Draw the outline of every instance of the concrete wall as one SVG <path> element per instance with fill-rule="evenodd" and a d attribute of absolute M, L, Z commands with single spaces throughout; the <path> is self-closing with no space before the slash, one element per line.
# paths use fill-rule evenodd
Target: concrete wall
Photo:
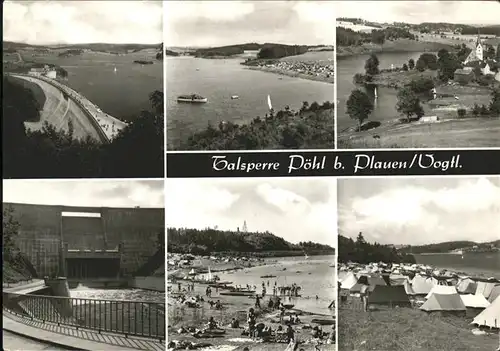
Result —
<path fill-rule="evenodd" d="M 20 230 L 17 243 L 21 251 L 27 255 L 40 276 L 57 274 L 62 247 L 67 243 L 69 249 L 88 249 L 82 246 L 97 246 L 102 244 L 106 250 L 121 247 L 121 269 L 123 274 L 132 274 L 155 253 L 158 234 L 165 231 L 164 224 L 164 209 L 76 207 L 3 203 L 3 207 L 12 206 L 14 218 L 20 223 Z M 94 212 L 101 213 L 101 218 L 70 218 L 66 217 L 62 220 L 61 212 Z M 95 231 L 96 236 L 93 240 L 90 238 Z M 91 249 L 103 249 L 103 247 L 94 247 Z M 84 233 L 85 237 L 80 236 Z"/>
<path fill-rule="evenodd" d="M 163 277 L 157 277 L 151 276 L 149 277 L 135 277 L 131 279 L 129 283 L 129 287 L 134 288 L 148 290 L 152 290 L 156 291 L 165 292 L 165 278 Z"/>

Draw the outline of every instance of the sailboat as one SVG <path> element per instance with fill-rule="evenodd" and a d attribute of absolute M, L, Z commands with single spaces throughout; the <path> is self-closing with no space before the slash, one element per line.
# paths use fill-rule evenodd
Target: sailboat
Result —
<path fill-rule="evenodd" d="M 274 109 L 272 107 L 271 98 L 269 94 L 267 97 L 267 101 L 269 109 L 270 110 Z"/>
<path fill-rule="evenodd" d="M 304 252 L 305 257 L 306 261 L 309 257 L 307 254 L 307 253 Z"/>
<path fill-rule="evenodd" d="M 115 66 L 114 68 L 114 72 L 116 73 L 117 72 L 117 68 Z"/>
<path fill-rule="evenodd" d="M 210 267 L 208 267 L 208 278 L 207 280 L 211 282 L 213 280 L 211 272 Z"/>
<path fill-rule="evenodd" d="M 374 96 L 376 100 L 378 97 L 378 91 L 376 90 L 378 90 L 376 86 L 374 89 Z"/>

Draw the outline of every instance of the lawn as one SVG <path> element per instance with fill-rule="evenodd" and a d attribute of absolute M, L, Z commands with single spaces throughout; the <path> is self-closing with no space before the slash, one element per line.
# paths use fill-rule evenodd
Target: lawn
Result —
<path fill-rule="evenodd" d="M 475 335 L 470 331 L 474 328 L 469 325 L 470 318 L 455 316 L 444 316 L 440 314 L 428 314 L 420 310 L 409 308 L 383 308 L 365 313 L 356 298 L 349 297 L 349 302 L 339 305 L 339 321 L 338 329 L 339 351 L 362 351 L 366 350 L 383 351 L 439 351 L 478 351 L 495 350 L 499 345 L 499 338 L 497 334 Z"/>

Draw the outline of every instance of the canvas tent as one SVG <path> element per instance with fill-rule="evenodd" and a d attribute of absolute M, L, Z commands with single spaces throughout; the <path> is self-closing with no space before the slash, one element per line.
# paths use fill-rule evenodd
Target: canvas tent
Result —
<path fill-rule="evenodd" d="M 495 286 L 496 283 L 494 282 L 483 282 L 481 281 L 477 283 L 477 285 L 476 294 L 480 294 L 484 296 L 487 300 L 488 299 L 491 293 L 491 292 Z"/>
<path fill-rule="evenodd" d="M 462 294 L 475 294 L 477 287 L 477 283 L 471 279 L 469 278 L 465 278 L 460 281 L 457 286 L 457 291 Z"/>
<path fill-rule="evenodd" d="M 416 295 L 416 294 L 412 287 L 411 283 L 407 280 L 404 283 L 404 285 L 405 291 L 407 295 Z"/>
<path fill-rule="evenodd" d="M 357 282 L 357 279 L 353 272 L 349 272 L 346 276 L 342 281 L 341 284 L 341 288 L 350 290 Z"/>
<path fill-rule="evenodd" d="M 432 287 L 431 291 L 427 294 L 425 298 L 428 299 L 434 294 L 445 295 L 453 295 L 457 294 L 458 296 L 456 288 L 454 286 L 436 285 Z"/>
<path fill-rule="evenodd" d="M 499 295 L 500 297 L 500 283 L 499 285 L 495 285 L 495 286 L 492 290 L 488 299 L 488 300 L 491 304 Z"/>
<path fill-rule="evenodd" d="M 405 291 L 404 286 L 396 286 L 376 285 L 371 293 L 368 297 L 368 304 L 380 304 L 392 306 L 411 306 L 410 301 Z"/>
<path fill-rule="evenodd" d="M 376 276 L 360 276 L 358 280 L 357 281 L 358 284 L 368 285 L 370 286 L 385 285 L 383 286 L 387 285 L 386 281 L 380 276 L 374 275 Z"/>
<path fill-rule="evenodd" d="M 466 311 L 466 307 L 457 293 L 453 294 L 449 294 L 443 295 L 444 294 L 433 293 L 429 298 L 419 309 L 423 310 L 427 312 L 443 311 L 453 311 L 455 312 Z"/>
<path fill-rule="evenodd" d="M 419 275 L 415 275 L 415 277 L 413 278 L 411 286 L 416 296 L 417 295 L 425 295 L 429 293 L 434 285 L 432 279 Z"/>
<path fill-rule="evenodd" d="M 393 273 L 389 276 L 390 282 L 389 286 L 390 285 L 404 285 L 407 280 L 407 277 L 401 274 L 397 274 Z"/>
<path fill-rule="evenodd" d="M 485 308 L 489 306 L 491 302 L 488 302 L 484 296 L 480 295 L 467 294 L 465 295 L 460 295 L 460 297 L 465 306 L 469 308 Z"/>
<path fill-rule="evenodd" d="M 479 326 L 483 326 L 493 328 L 500 328 L 500 299 L 498 296 L 490 305 L 474 318 L 472 324 L 475 324 Z"/>

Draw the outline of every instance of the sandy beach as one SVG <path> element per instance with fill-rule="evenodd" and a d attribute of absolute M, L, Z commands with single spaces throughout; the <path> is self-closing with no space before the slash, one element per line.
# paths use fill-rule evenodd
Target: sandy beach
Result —
<path fill-rule="evenodd" d="M 276 68 L 272 68 L 263 66 L 248 66 L 247 68 L 252 70 L 256 70 L 265 72 L 277 74 L 283 76 L 298 78 L 334 84 L 335 79 L 334 76 L 328 77 L 309 74 L 301 73 L 294 71 L 280 69 Z"/>

